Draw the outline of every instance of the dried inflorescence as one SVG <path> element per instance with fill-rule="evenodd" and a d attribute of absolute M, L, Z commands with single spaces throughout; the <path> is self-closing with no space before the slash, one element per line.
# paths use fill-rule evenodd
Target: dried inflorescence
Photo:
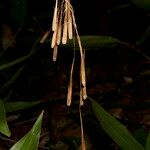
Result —
<path fill-rule="evenodd" d="M 80 38 L 78 32 L 75 19 L 73 8 L 70 2 L 70 0 L 56 0 L 53 17 L 52 28 L 53 34 L 51 44 L 51 48 L 53 48 L 53 61 L 56 61 L 57 57 L 58 44 L 59 45 L 61 41 L 63 43 L 61 44 L 66 44 L 68 39 L 72 39 L 74 35 L 77 39 L 80 51 L 80 106 L 82 106 L 84 102 L 83 99 L 84 101 L 87 97 L 86 88 L 86 84 L 85 65 L 85 52 L 82 47 Z M 72 97 L 72 82 L 74 66 L 75 58 L 75 54 L 72 63 L 70 74 L 70 79 L 68 87 L 67 101 L 67 105 L 70 106 L 71 105 Z M 81 108 L 79 107 L 80 116 L 81 130 L 81 149 L 83 150 L 87 149 L 85 147 L 85 142 L 83 132 L 83 125 L 82 121 Z"/>
<path fill-rule="evenodd" d="M 81 60 L 80 69 L 80 106 L 83 105 L 83 100 L 87 99 L 86 86 L 85 65 L 85 52 L 84 52 L 82 47 L 80 38 L 78 32 L 75 19 L 73 8 L 70 2 L 70 0 L 56 0 L 53 17 L 52 28 L 53 34 L 51 44 L 51 48 L 53 48 L 53 61 L 56 61 L 57 57 L 58 46 L 62 41 L 62 44 L 66 44 L 68 39 L 72 39 L 74 35 L 77 39 L 80 51 L 80 62 Z M 70 81 L 68 87 L 67 101 L 67 105 L 69 106 L 71 105 L 72 97 L 72 80 L 74 65 L 75 58 L 73 58 L 73 60 L 70 73 Z"/>

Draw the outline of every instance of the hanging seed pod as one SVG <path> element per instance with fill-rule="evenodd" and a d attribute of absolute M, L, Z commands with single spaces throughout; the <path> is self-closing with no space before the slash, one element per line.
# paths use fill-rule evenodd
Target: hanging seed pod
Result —
<path fill-rule="evenodd" d="M 73 38 L 73 34 L 72 23 L 72 18 L 71 11 L 72 10 L 68 9 L 68 14 L 67 12 L 68 18 L 68 35 L 69 39 L 72 39 Z"/>
<path fill-rule="evenodd" d="M 56 61 L 57 59 L 58 46 L 56 44 L 55 47 L 53 49 L 53 61 Z"/>
<path fill-rule="evenodd" d="M 61 11 L 60 14 L 58 26 L 57 39 L 57 45 L 59 45 L 61 41 L 61 37 L 62 27 L 62 10 L 59 11 Z"/>
<path fill-rule="evenodd" d="M 70 79 L 68 87 L 67 100 L 67 106 L 70 106 L 71 105 L 72 97 L 72 84 L 73 80 L 72 82 L 73 75 L 74 63 L 75 59 L 73 59 L 73 60 L 70 73 Z"/>
<path fill-rule="evenodd" d="M 54 48 L 56 46 L 57 36 L 57 31 L 55 30 L 53 34 L 51 44 L 51 48 Z"/>
<path fill-rule="evenodd" d="M 45 41 L 49 35 L 50 33 L 50 31 L 51 30 L 47 31 L 41 39 L 40 42 L 41 44 L 45 42 Z"/>
<path fill-rule="evenodd" d="M 67 19 L 67 12 L 65 12 L 64 22 L 63 29 L 62 42 L 62 44 L 66 44 L 67 42 L 67 30 L 68 26 Z M 66 8 L 66 10 L 67 10 L 67 9 Z"/>
<path fill-rule="evenodd" d="M 54 11 L 53 18 L 52 27 L 52 31 L 55 31 L 57 28 L 57 21 L 58 17 L 57 19 L 58 15 L 57 17 L 58 9 L 58 0 L 56 0 Z"/>
<path fill-rule="evenodd" d="M 82 47 L 80 37 L 79 37 L 76 23 L 73 9 L 71 3 L 70 5 L 70 0 L 64 0 L 60 2 L 57 0 L 56 1 L 54 11 L 52 26 L 52 31 L 54 31 L 53 34 L 51 44 L 51 48 L 53 48 L 53 61 L 56 61 L 57 57 L 58 48 L 57 45 L 59 45 L 61 41 L 63 43 L 61 44 L 66 44 L 68 39 L 72 39 L 73 37 L 73 30 L 75 30 L 75 32 L 80 51 L 80 63 L 81 61 L 80 68 L 80 84 L 81 82 L 80 91 L 80 105 L 83 105 L 83 99 L 84 101 L 87 97 L 86 84 L 85 65 L 85 61 L 84 57 L 85 57 Z M 68 87 L 67 101 L 67 105 L 69 106 L 71 105 L 72 95 L 72 78 L 73 74 L 74 60 L 73 61 L 70 73 L 70 79 Z M 43 43 L 43 40 L 42 41 Z"/>

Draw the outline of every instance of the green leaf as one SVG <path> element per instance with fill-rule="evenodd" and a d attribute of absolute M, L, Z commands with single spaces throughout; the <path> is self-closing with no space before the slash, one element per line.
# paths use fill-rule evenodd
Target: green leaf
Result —
<path fill-rule="evenodd" d="M 34 106 L 41 103 L 40 101 L 36 101 L 34 102 L 6 102 L 5 104 L 6 112 L 12 112 L 20 110 Z"/>
<path fill-rule="evenodd" d="M 123 150 L 144 150 L 144 149 L 141 144 L 136 141 L 136 140 L 132 135 L 125 127 L 123 124 L 122 124 L 116 119 L 104 110 L 96 101 L 92 100 L 92 107 L 95 114 L 100 124 L 103 129 Z"/>
<path fill-rule="evenodd" d="M 150 12 L 150 0 L 131 0 L 131 2 L 141 9 L 146 11 Z"/>
<path fill-rule="evenodd" d="M 121 11 L 119 10 L 125 9 L 131 6 L 130 5 L 129 3 L 125 3 L 127 4 L 123 4 L 116 7 L 114 7 L 106 12 L 110 13 L 116 11 Z"/>
<path fill-rule="evenodd" d="M 8 68 L 23 62 L 30 58 L 36 51 L 37 50 L 36 47 L 37 43 L 38 45 L 39 40 L 40 39 L 36 40 L 36 41 L 33 45 L 31 50 L 30 53 L 24 56 L 18 58 L 12 61 L 5 64 L 0 65 L 0 71 Z"/>
<path fill-rule="evenodd" d="M 149 76 L 150 74 L 150 70 L 147 70 L 142 72 L 141 71 L 140 76 Z"/>
<path fill-rule="evenodd" d="M 22 72 L 24 69 L 24 67 L 20 67 L 14 75 L 0 88 L 0 94 L 4 92 L 9 86 L 10 88 L 10 84 L 11 86 L 16 80 Z"/>
<path fill-rule="evenodd" d="M 143 42 L 150 37 L 150 26 L 148 26 L 148 27 L 144 33 L 136 42 L 137 45 L 141 44 Z"/>
<path fill-rule="evenodd" d="M 145 146 L 145 144 L 147 137 L 147 132 L 142 128 L 138 128 L 138 129 L 134 131 L 133 135 L 137 140 L 138 142 L 142 144 L 142 146 Z"/>
<path fill-rule="evenodd" d="M 116 46 L 122 43 L 121 42 L 121 41 L 115 38 L 108 36 L 80 36 L 83 48 L 86 50 L 91 49 L 89 50 L 93 49 L 106 48 L 111 48 Z M 74 40 L 69 40 L 66 45 L 63 45 L 67 48 L 74 48 L 74 44 L 77 50 L 78 49 L 79 49 L 78 45 L 77 40 L 73 39 Z M 77 42 L 74 42 L 75 41 Z"/>
<path fill-rule="evenodd" d="M 146 141 L 146 149 L 144 150 L 150 150 L 150 130 Z"/>
<path fill-rule="evenodd" d="M 13 20 L 19 25 L 23 25 L 24 21 L 25 22 L 27 15 L 27 0 L 12 0 L 12 10 L 11 8 L 12 12 L 11 12 Z"/>
<path fill-rule="evenodd" d="M 0 65 L 0 71 L 13 66 L 22 62 L 28 59 L 31 55 L 28 54 L 28 55 L 23 56 L 12 61 L 2 65 Z"/>
<path fill-rule="evenodd" d="M 0 102 L 0 132 L 9 137 L 10 137 L 11 133 L 8 127 L 6 118 L 6 114 L 4 105 L 1 99 Z"/>
<path fill-rule="evenodd" d="M 11 148 L 10 150 L 37 150 L 40 136 L 41 131 L 41 127 L 43 115 L 44 111 L 42 111 L 42 112 L 39 116 L 37 120 L 31 130 L 22 138 L 12 147 Z"/>

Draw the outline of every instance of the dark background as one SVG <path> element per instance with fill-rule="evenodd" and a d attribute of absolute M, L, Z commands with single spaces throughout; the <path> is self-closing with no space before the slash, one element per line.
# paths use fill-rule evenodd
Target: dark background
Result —
<path fill-rule="evenodd" d="M 72 0 L 76 20 L 78 29 L 80 35 L 87 35 L 110 36 L 116 38 L 125 43 L 112 48 L 111 46 L 101 47 L 95 50 L 89 47 L 89 50 L 86 51 L 86 65 L 87 87 L 88 96 L 95 99 L 109 112 L 124 124 L 133 134 L 137 134 L 136 138 L 144 145 L 147 134 L 150 124 L 149 112 L 150 86 L 150 66 L 149 51 L 150 33 L 149 29 L 150 21 L 149 11 L 140 8 L 129 0 Z M 18 64 L 0 71 L 0 98 L 9 101 L 40 101 L 41 105 L 13 112 L 15 114 L 21 114 L 19 119 L 8 122 L 13 132 L 12 139 L 17 140 L 24 135 L 31 126 L 30 118 L 35 117 L 44 108 L 45 114 L 42 133 L 48 132 L 49 134 L 44 137 L 45 143 L 40 142 L 40 145 L 50 147 L 50 145 L 55 146 L 58 141 L 64 142 L 72 150 L 76 148 L 72 140 L 75 140 L 79 147 L 80 131 L 80 127 L 78 113 L 79 85 L 79 69 L 80 59 L 79 51 L 76 51 L 76 60 L 73 82 L 73 98 L 74 102 L 69 109 L 66 105 L 66 96 L 69 79 L 69 75 L 73 54 L 72 49 L 59 46 L 58 59 L 55 63 L 52 60 L 52 50 L 50 47 L 50 40 L 45 43 L 36 45 L 36 51 L 32 57 Z M 30 52 L 37 39 L 42 37 L 47 30 L 51 29 L 51 25 L 53 16 L 53 9 L 55 4 L 55 0 L 0 0 L 0 21 L 1 41 L 6 36 L 6 40 L 11 40 L 11 35 L 15 40 L 15 46 L 9 47 L 5 51 L 1 42 L 0 54 L 3 53 L 0 57 L 0 65 L 4 64 L 26 55 Z M 91 112 L 91 107 L 88 100 L 83 109 L 84 120 L 85 128 L 85 132 L 87 136 L 87 144 L 92 150 L 107 149 L 120 149 L 100 127 L 95 117 Z M 16 72 L 21 67 L 25 67 L 21 73 L 7 88 L 2 91 L 1 88 Z M 0 145 L 4 145 L 5 149 L 10 148 L 12 144 L 7 141 L 1 140 Z M 3 26 L 7 26 L 11 32 L 4 30 Z M 23 123 L 19 126 L 15 125 L 19 122 Z M 68 124 L 63 125 L 63 121 Z M 61 126 L 61 130 L 56 127 Z M 75 136 L 74 139 L 70 137 Z"/>

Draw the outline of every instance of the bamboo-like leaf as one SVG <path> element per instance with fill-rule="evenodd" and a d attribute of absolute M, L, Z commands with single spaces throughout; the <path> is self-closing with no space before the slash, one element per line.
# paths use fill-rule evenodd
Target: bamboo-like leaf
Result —
<path fill-rule="evenodd" d="M 0 102 L 0 132 L 9 137 L 10 137 L 11 133 L 8 127 L 6 118 L 6 114 L 4 105 L 1 99 Z"/>
<path fill-rule="evenodd" d="M 31 55 L 28 54 L 28 55 L 23 56 L 12 61 L 2 65 L 0 65 L 0 71 L 15 65 L 20 63 L 28 59 Z"/>
<path fill-rule="evenodd" d="M 107 11 L 108 13 L 120 11 L 127 8 L 131 6 L 131 4 L 129 3 L 125 3 L 127 4 L 124 4 L 114 7 Z"/>
<path fill-rule="evenodd" d="M 145 11 L 146 11 L 150 12 L 150 0 L 131 0 L 131 2 L 139 8 Z"/>
<path fill-rule="evenodd" d="M 107 36 L 99 36 L 90 35 L 86 36 L 80 36 L 81 42 L 82 42 L 82 46 L 83 46 L 85 50 L 92 50 L 102 48 L 111 48 L 117 46 L 122 43 L 121 41 L 115 38 Z M 78 45 L 77 40 L 74 40 L 74 37 L 73 40 L 68 40 L 67 44 L 65 45 L 64 46 L 68 48 L 73 48 L 74 46 L 74 42 L 72 41 L 75 41 L 76 48 L 76 50 L 80 50 L 79 49 Z"/>
<path fill-rule="evenodd" d="M 147 71 L 143 71 L 138 75 L 143 76 L 149 76 L 150 74 L 150 70 L 145 70 Z"/>
<path fill-rule="evenodd" d="M 146 141 L 146 146 L 145 150 L 150 150 L 150 130 Z"/>
<path fill-rule="evenodd" d="M 25 102 L 21 101 L 23 102 L 6 102 L 4 103 L 6 111 L 7 112 L 12 112 L 24 109 L 29 108 L 33 106 L 37 105 L 41 103 L 40 101 L 30 102 Z"/>
<path fill-rule="evenodd" d="M 137 46 L 139 44 L 140 44 L 150 37 L 150 26 L 148 26 L 148 27 L 141 37 L 136 41 Z"/>
<path fill-rule="evenodd" d="M 30 131 L 22 138 L 9 150 L 37 150 L 40 136 L 41 128 L 42 121 L 43 115 L 44 112 L 42 110 L 42 112 L 39 116 L 36 122 Z"/>
<path fill-rule="evenodd" d="M 12 61 L 2 65 L 0 65 L 0 71 L 13 66 L 17 64 L 21 63 L 30 58 L 36 51 L 35 52 L 36 49 L 35 48 L 38 42 L 39 42 L 39 38 L 33 45 L 31 50 L 30 53 L 26 55 L 16 59 Z"/>
<path fill-rule="evenodd" d="M 0 93 L 3 93 L 10 85 L 14 83 L 16 79 L 17 79 L 24 69 L 24 67 L 20 67 L 14 75 L 3 85 L 2 86 L 0 89 Z"/>
<path fill-rule="evenodd" d="M 98 120 L 100 124 L 103 129 L 123 150 L 144 150 L 144 149 L 141 144 L 136 141 L 136 140 L 132 135 L 126 128 L 126 127 L 117 120 L 103 109 L 96 101 L 92 100 L 92 106 L 94 113 Z"/>
<path fill-rule="evenodd" d="M 142 127 L 137 129 L 133 132 L 133 135 L 139 143 L 143 146 L 145 146 L 148 133 L 147 134 L 146 130 Z"/>

